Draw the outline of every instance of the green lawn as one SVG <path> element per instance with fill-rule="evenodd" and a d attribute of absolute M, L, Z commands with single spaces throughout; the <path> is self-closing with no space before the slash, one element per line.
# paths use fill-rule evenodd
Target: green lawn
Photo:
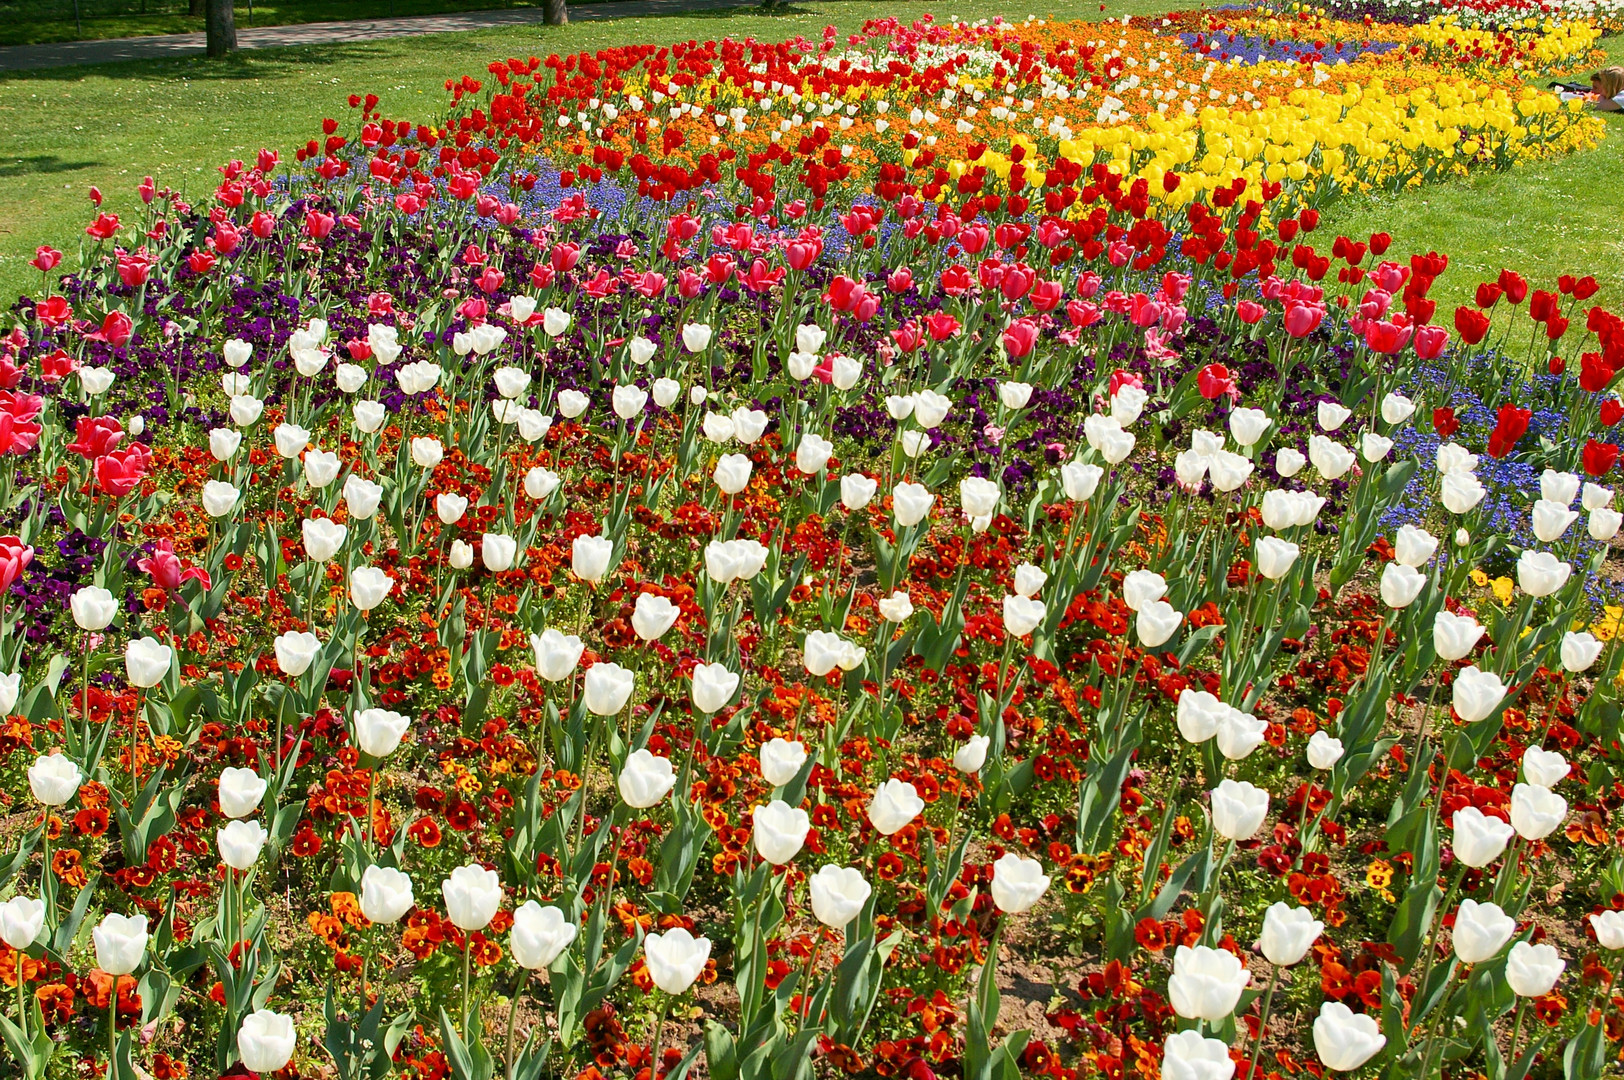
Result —
<path fill-rule="evenodd" d="M 107 210 L 129 214 L 136 205 L 133 187 L 147 174 L 200 200 L 213 189 L 217 164 L 269 145 L 287 152 L 319 131 L 321 117 L 345 115 L 350 92 L 377 92 L 391 115 L 425 116 L 440 104 L 446 77 L 481 72 L 488 57 L 592 49 L 633 41 L 669 42 L 727 35 L 774 39 L 817 34 L 831 22 L 844 33 L 879 15 L 985 17 L 985 5 L 823 0 L 768 14 L 754 10 L 576 24 L 561 28 L 532 26 L 353 45 L 245 52 L 217 62 L 201 58 L 0 75 L 0 306 L 38 284 L 27 261 L 41 242 L 65 249 L 72 260 L 91 208 L 85 193 L 94 184 L 107 196 Z M 1624 299 L 1618 179 L 1624 160 L 1624 123 L 1614 118 L 1604 147 L 1529 170 L 1433 188 L 1392 201 L 1349 201 L 1330 214 L 1327 226 L 1354 234 L 1384 229 L 1394 234 L 1396 251 L 1436 249 L 1451 254 L 1459 271 L 1444 276 L 1449 296 L 1464 295 L 1479 274 L 1512 264 L 1547 282 L 1560 272 L 1590 272 L 1605 280 L 1604 302 Z M 1099 18 L 1099 0 L 1012 0 L 996 9 L 1010 19 L 1036 14 L 1065 18 Z M 1107 0 L 1105 15 L 1151 12 L 1180 6 L 1168 0 Z M 1624 38 L 1610 42 L 1615 57 L 1624 58 Z"/>
<path fill-rule="evenodd" d="M 27 262 L 39 244 L 48 242 L 74 256 L 90 211 L 86 190 L 96 184 L 107 197 L 106 210 L 128 213 L 136 204 L 133 190 L 145 174 L 201 199 L 216 183 L 215 166 L 234 157 L 247 159 L 263 145 L 290 152 L 318 133 L 323 116 L 346 117 L 349 93 L 377 92 L 390 115 L 430 116 L 444 98 L 443 83 L 449 76 L 481 75 L 489 58 L 593 49 L 640 41 L 663 43 L 728 35 L 780 40 L 802 35 L 817 37 L 831 23 L 844 32 L 855 31 L 865 20 L 892 15 L 911 20 L 921 15 L 983 17 L 987 11 L 976 3 L 955 4 L 842 0 L 797 4 L 770 15 L 756 10 L 581 23 L 559 28 L 537 25 L 352 45 L 246 51 L 216 62 L 202 58 L 0 74 L 0 305 L 38 284 Z M 1098 18 L 1099 0 L 1012 0 L 998 9 L 1008 18 L 1053 14 L 1061 18 Z M 1108 0 L 1107 15 L 1134 14 L 1176 7 L 1167 0 Z"/>
<path fill-rule="evenodd" d="M 76 28 L 71 1 L 63 0 L 42 4 L 36 0 L 0 1 L 0 46 L 108 39 L 146 35 L 203 32 L 205 20 L 182 13 L 186 4 L 163 4 L 182 10 L 82 18 Z M 249 4 L 244 0 L 234 5 L 237 28 L 300 24 L 312 22 L 437 14 L 508 8 L 540 8 L 543 0 L 273 0 L 253 2 L 251 16 Z"/>
<path fill-rule="evenodd" d="M 1433 293 L 1443 310 L 1464 302 L 1478 282 L 1510 267 L 1548 288 L 1560 274 L 1593 274 L 1604 287 L 1594 301 L 1614 308 L 1624 303 L 1624 161 L 1624 114 L 1606 114 L 1608 131 L 1605 141 L 1595 149 L 1508 172 L 1480 173 L 1461 181 L 1427 187 L 1395 197 L 1346 199 L 1332 208 L 1321 228 L 1359 237 L 1383 230 L 1394 236 L 1393 250 L 1402 253 L 1435 250 L 1450 256 L 1451 265 Z M 1624 64 L 1624 36 L 1604 39 L 1611 64 Z"/>

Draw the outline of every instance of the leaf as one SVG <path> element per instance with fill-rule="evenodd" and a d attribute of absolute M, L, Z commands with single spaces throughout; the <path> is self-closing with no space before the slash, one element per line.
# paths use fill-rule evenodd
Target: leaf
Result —
<path fill-rule="evenodd" d="M 442 1045 L 455 1080 L 492 1080 L 494 1073 L 494 1060 L 477 1038 L 472 1046 L 467 1045 L 455 1029 L 443 1005 L 439 1010 Z"/>

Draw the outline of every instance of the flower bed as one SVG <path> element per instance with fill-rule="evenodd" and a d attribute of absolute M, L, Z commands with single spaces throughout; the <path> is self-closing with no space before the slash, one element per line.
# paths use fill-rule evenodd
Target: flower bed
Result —
<path fill-rule="evenodd" d="M 1624 1022 L 1611 988 L 1624 950 L 1624 863 L 1614 831 L 1620 679 L 1615 497 L 1624 321 L 1594 303 L 1593 277 L 1531 283 L 1507 269 L 1453 313 L 1428 297 L 1449 259 L 1321 231 L 1318 206 L 1342 189 L 1404 185 L 1589 143 L 1596 125 L 1423 26 L 1232 10 L 1097 27 L 881 25 L 843 45 L 711 43 L 492 65 L 495 88 L 461 80 L 435 123 L 388 119 L 371 96 L 295 155 L 228 163 L 206 208 L 146 181 L 137 221 L 98 211 L 77 270 L 41 248 L 39 296 L 20 300 L 1 343 L 0 778 L 13 854 L 0 864 L 0 976 L 17 994 L 0 1034 L 25 1075 L 518 1078 L 905 1076 L 1513 1075 L 1597 1078 L 1616 1068 Z M 1596 29 L 1573 19 L 1498 29 L 1491 45 L 1535 69 L 1588 56 Z"/>

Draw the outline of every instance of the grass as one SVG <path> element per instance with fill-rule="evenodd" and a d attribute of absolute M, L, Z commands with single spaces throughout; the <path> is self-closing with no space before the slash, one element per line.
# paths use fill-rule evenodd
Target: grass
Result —
<path fill-rule="evenodd" d="M 481 72 L 487 57 L 587 50 L 635 41 L 662 43 L 727 35 L 775 40 L 820 34 L 826 24 L 848 33 L 875 16 L 985 17 L 990 9 L 980 4 L 823 0 L 795 5 L 770 14 L 755 9 L 574 24 L 560 29 L 535 25 L 371 43 L 243 52 L 217 62 L 201 58 L 0 74 L 0 307 L 38 285 L 28 260 L 43 242 L 64 249 L 71 261 L 91 213 L 86 190 L 96 184 L 107 197 L 106 209 L 129 215 L 136 206 L 134 188 L 146 174 L 181 190 L 194 202 L 208 196 L 217 181 L 214 167 L 230 158 L 249 158 L 263 145 L 285 153 L 318 133 L 323 116 L 344 116 L 349 92 L 377 92 L 389 114 L 423 118 L 439 107 L 446 77 Z M 1624 301 L 1624 233 L 1617 229 L 1624 162 L 1624 120 L 1614 117 L 1602 147 L 1518 172 L 1486 175 L 1389 199 L 1350 199 L 1333 208 L 1321 233 L 1390 231 L 1396 252 L 1438 250 L 1450 254 L 1456 269 L 1440 281 L 1441 303 L 1466 295 L 1479 276 L 1513 265 L 1547 284 L 1562 272 L 1592 272 L 1605 282 L 1600 302 Z M 1011 0 L 996 9 L 1008 19 L 1039 15 L 1077 19 L 1147 13 L 1181 6 L 1170 0 Z M 1624 58 L 1624 39 L 1610 40 L 1614 63 Z"/>
<path fill-rule="evenodd" d="M 368 43 L 246 51 L 218 61 L 196 58 L 0 74 L 0 306 L 39 284 L 27 262 L 39 244 L 49 243 L 74 257 L 91 209 L 85 193 L 94 184 L 107 196 L 106 210 L 128 214 L 137 206 L 133 189 L 146 174 L 183 191 L 192 202 L 208 196 L 218 179 L 214 167 L 233 158 L 249 159 L 261 146 L 290 151 L 319 134 L 322 117 L 346 117 L 350 92 L 378 92 L 389 116 L 430 117 L 444 99 L 443 83 L 449 76 L 480 75 L 489 57 L 599 49 L 629 42 L 667 43 L 724 36 L 781 40 L 801 35 L 817 37 L 828 24 L 850 33 L 870 18 L 988 14 L 979 4 L 828 0 L 784 7 L 779 12 L 716 12 L 574 24 L 559 28 L 534 25 Z M 998 9 L 1009 19 L 1035 14 L 1076 19 L 1101 17 L 1099 0 L 1011 0 Z M 1175 6 L 1165 0 L 1107 0 L 1109 16 L 1150 12 Z"/>
<path fill-rule="evenodd" d="M 1335 203 L 1321 225 L 1321 234 L 1363 237 L 1380 230 L 1392 234 L 1395 253 L 1436 251 L 1450 256 L 1450 267 L 1432 293 L 1443 312 L 1466 301 L 1478 281 L 1495 277 L 1502 268 L 1517 270 L 1540 287 L 1552 287 L 1559 274 L 1594 275 L 1603 287 L 1593 302 L 1615 308 L 1624 303 L 1624 186 L 1624 114 L 1612 113 L 1607 116 L 1607 138 L 1597 148 L 1511 171 L 1478 173 L 1468 178 L 1382 198 L 1353 197 Z M 1624 64 L 1624 36 L 1604 39 L 1610 64 Z"/>
<path fill-rule="evenodd" d="M 205 19 L 179 11 L 145 12 L 82 18 L 76 28 L 71 1 L 61 0 L 45 5 L 26 1 L 0 4 L 0 46 L 114 39 L 136 36 L 203 32 Z M 252 21 L 247 1 L 233 5 L 237 28 L 279 26 L 334 20 L 371 19 L 481 11 L 497 8 L 540 8 L 543 0 L 271 0 L 252 4 Z"/>

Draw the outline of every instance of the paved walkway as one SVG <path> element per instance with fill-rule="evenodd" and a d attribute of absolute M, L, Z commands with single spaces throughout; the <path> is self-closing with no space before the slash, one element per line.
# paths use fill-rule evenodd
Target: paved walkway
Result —
<path fill-rule="evenodd" d="M 539 7 L 385 19 L 325 22 L 248 29 L 239 22 L 237 36 L 239 49 L 266 49 L 319 44 L 353 44 L 389 38 L 449 33 L 543 22 L 544 11 Z M 170 59 L 202 55 L 206 44 L 203 32 L 41 45 L 0 47 L 0 72 L 28 70 L 139 60 Z M 719 10 L 756 5 L 759 0 L 611 0 L 568 7 L 568 18 L 574 22 Z"/>

